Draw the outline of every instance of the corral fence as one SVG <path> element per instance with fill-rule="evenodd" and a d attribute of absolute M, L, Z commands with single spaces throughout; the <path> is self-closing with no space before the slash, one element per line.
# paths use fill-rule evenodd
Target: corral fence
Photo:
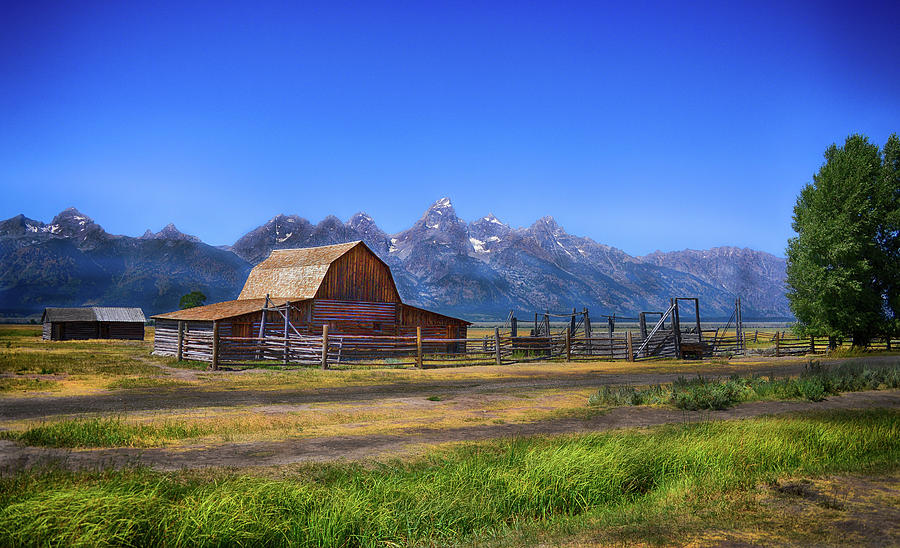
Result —
<path fill-rule="evenodd" d="M 691 327 L 683 328 L 679 316 L 678 299 L 672 299 L 667 310 L 653 313 L 660 318 L 655 324 L 645 323 L 643 312 L 639 331 L 620 331 L 592 332 L 589 321 L 553 333 L 548 322 L 538 323 L 530 335 L 519 336 L 514 327 L 509 330 L 494 329 L 492 334 L 479 338 L 441 338 L 427 328 L 416 328 L 415 333 L 396 336 L 330 334 L 328 325 L 323 325 L 321 335 L 302 334 L 288 329 L 259 336 L 235 336 L 228 330 L 220 331 L 218 321 L 202 325 L 180 322 L 177 330 L 158 331 L 154 347 L 157 354 L 210 363 L 211 367 L 262 365 L 340 367 L 417 367 L 421 368 L 520 363 L 543 361 L 621 360 L 632 361 L 666 358 L 695 358 L 744 355 L 749 347 L 763 347 L 776 356 L 822 354 L 833 348 L 834 341 L 824 337 L 799 338 L 784 331 L 744 331 L 740 316 L 740 302 L 736 301 L 736 312 L 723 329 L 701 329 L 698 313 Z M 869 343 L 870 349 L 889 350 L 900 347 L 900 341 L 882 340 Z"/>
<path fill-rule="evenodd" d="M 643 340 L 630 331 L 590 336 L 572 336 L 567 329 L 544 336 L 513 336 L 496 329 L 492 335 L 481 338 L 450 339 L 425 337 L 419 330 L 415 336 L 330 335 L 325 326 L 321 336 L 291 334 L 287 336 L 242 337 L 218 334 L 216 329 L 200 329 L 192 327 L 183 329 L 177 338 L 156 341 L 157 353 L 183 359 L 207 362 L 216 367 L 221 365 L 246 366 L 265 364 L 286 366 L 311 365 L 325 368 L 354 366 L 403 367 L 437 367 L 521 363 L 541 361 L 638 360 L 681 357 L 675 342 L 678 338 L 683 349 L 692 345 L 704 345 L 704 355 L 713 356 L 735 351 L 740 345 L 736 335 L 707 330 L 698 333 L 689 329 L 676 335 L 671 328 L 656 331 Z M 788 342 L 781 346 L 788 352 Z"/>

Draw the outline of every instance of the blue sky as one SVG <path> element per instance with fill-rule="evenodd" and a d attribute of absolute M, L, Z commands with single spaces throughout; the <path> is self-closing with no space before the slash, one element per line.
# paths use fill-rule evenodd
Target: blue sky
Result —
<path fill-rule="evenodd" d="M 212 244 L 227 244 L 278 213 L 296 213 L 315 222 L 332 213 L 343 219 L 365 210 L 389 233 L 406 228 L 437 198 L 450 195 L 460 217 L 470 221 L 491 212 L 513 226 L 527 225 L 543 215 L 553 215 L 567 230 L 634 253 L 725 245 L 747 246 L 783 255 L 795 196 L 821 164 L 824 148 L 856 131 L 882 145 L 891 132 L 900 132 L 900 46 L 897 3 L 777 2 L 620 2 L 286 3 L 4 2 L 0 10 L 0 219 L 21 213 L 45 221 L 65 207 L 76 206 L 114 233 L 137 235 L 170 222 Z"/>

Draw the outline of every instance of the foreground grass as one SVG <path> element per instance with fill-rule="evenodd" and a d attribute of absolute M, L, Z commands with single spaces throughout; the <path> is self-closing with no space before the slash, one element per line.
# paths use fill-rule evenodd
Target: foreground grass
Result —
<path fill-rule="evenodd" d="M 736 376 L 723 380 L 708 380 L 699 375 L 691 379 L 680 378 L 670 385 L 654 385 L 643 388 L 628 386 L 604 386 L 589 399 L 590 404 L 611 406 L 669 404 L 684 410 L 724 409 L 740 402 L 763 400 L 794 399 L 806 399 L 812 401 L 822 401 L 829 395 L 836 395 L 842 392 L 900 388 L 900 367 L 893 365 L 874 365 L 863 363 L 842 364 L 836 367 L 823 366 L 816 362 L 810 362 L 805 371 L 795 378 L 780 378 L 749 376 Z"/>
<path fill-rule="evenodd" d="M 621 522 L 624 508 L 636 530 L 643 520 L 658 517 L 661 508 L 746 489 L 785 476 L 896 469 L 900 463 L 900 412 L 888 410 L 834 412 L 728 422 L 670 426 L 650 430 L 555 438 L 517 439 L 474 444 L 434 453 L 417 461 L 369 465 L 341 464 L 304 466 L 277 477 L 255 477 L 232 472 L 163 474 L 140 470 L 94 473 L 22 473 L 0 480 L 0 545 L 249 545 L 354 546 L 439 544 L 515 535 L 524 530 L 546 528 L 565 519 L 591 517 L 596 528 Z"/>
<path fill-rule="evenodd" d="M 126 422 L 119 417 L 71 420 L 45 424 L 20 432 L 0 431 L 0 439 L 11 439 L 33 446 L 68 447 L 74 448 L 87 447 L 146 447 L 160 445 L 179 439 L 194 438 L 209 434 L 213 429 L 212 425 L 187 424 L 183 422 L 167 421 L 161 424 L 135 424 Z"/>

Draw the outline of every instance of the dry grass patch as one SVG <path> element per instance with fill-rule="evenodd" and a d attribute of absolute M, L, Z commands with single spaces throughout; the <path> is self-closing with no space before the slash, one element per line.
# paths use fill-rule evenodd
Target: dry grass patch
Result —
<path fill-rule="evenodd" d="M 156 411 L 100 417 L 102 428 L 132 432 L 137 427 L 140 435 L 100 436 L 97 447 L 109 446 L 109 440 L 118 440 L 126 446 L 148 447 L 203 443 L 223 443 L 335 436 L 394 435 L 426 430 L 447 430 L 476 425 L 535 422 L 566 418 L 588 418 L 604 410 L 584 407 L 590 389 L 551 389 L 530 391 L 514 394 L 497 393 L 443 396 L 437 401 L 420 396 L 391 398 L 368 401 L 273 405 L 261 407 L 215 408 L 194 409 L 183 412 Z M 33 435 L 34 431 L 78 429 L 89 423 L 96 427 L 97 417 L 42 421 L 20 421 L 4 423 L 9 438 L 39 445 L 41 437 Z M 70 439 L 53 435 L 52 439 Z"/>

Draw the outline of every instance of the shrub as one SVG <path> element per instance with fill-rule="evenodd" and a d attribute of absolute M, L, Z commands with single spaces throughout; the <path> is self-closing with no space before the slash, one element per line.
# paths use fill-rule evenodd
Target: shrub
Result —
<path fill-rule="evenodd" d="M 602 386 L 589 400 L 590 405 L 607 405 L 612 406 L 658 404 L 670 403 L 680 409 L 691 410 L 724 409 L 742 401 L 773 399 L 806 399 L 812 401 L 822 401 L 829 395 L 834 395 L 844 392 L 900 388 L 900 367 L 892 365 L 884 366 L 875 366 L 865 363 L 844 364 L 836 368 L 830 368 L 817 361 L 810 361 L 799 377 L 781 379 L 733 376 L 726 380 L 709 380 L 699 376 L 687 379 L 680 377 L 671 385 L 664 386 L 658 385 L 645 388 L 637 388 L 630 386 Z"/>

